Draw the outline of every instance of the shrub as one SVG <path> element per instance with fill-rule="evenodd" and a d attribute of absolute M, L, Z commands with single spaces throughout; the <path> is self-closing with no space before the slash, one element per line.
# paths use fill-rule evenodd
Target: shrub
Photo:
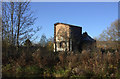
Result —
<path fill-rule="evenodd" d="M 47 48 L 42 48 L 43 50 L 40 49 L 32 54 L 31 56 L 32 56 L 30 60 L 27 60 L 27 53 L 23 52 L 22 53 L 19 57 L 15 59 L 11 58 L 7 58 L 9 59 L 9 63 L 3 65 L 3 76 L 9 76 L 22 77 L 20 76 L 26 77 L 30 76 L 31 77 L 67 77 L 79 77 L 84 79 L 85 78 L 93 78 L 93 79 L 97 77 L 98 78 L 115 78 L 113 77 L 119 78 L 120 76 L 120 53 L 119 51 L 103 53 L 98 50 L 97 52 L 94 52 L 87 50 L 82 51 L 82 53 L 76 52 L 77 53 L 69 52 L 51 52 L 47 50 L 45 49 Z"/>

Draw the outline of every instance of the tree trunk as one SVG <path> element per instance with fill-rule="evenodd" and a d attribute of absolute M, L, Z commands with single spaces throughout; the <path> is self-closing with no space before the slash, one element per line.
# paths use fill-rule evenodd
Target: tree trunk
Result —
<path fill-rule="evenodd" d="M 20 20 L 21 16 L 20 18 L 21 14 L 21 3 L 19 4 L 19 8 L 18 19 L 18 23 L 17 36 L 17 48 L 19 48 L 19 37 L 20 25 Z"/>
<path fill-rule="evenodd" d="M 11 24 L 12 22 L 11 26 L 12 36 L 12 41 L 11 39 L 12 43 L 13 46 L 13 18 L 14 8 L 14 4 L 15 3 L 11 2 L 11 10 L 12 8 L 11 15 Z"/>

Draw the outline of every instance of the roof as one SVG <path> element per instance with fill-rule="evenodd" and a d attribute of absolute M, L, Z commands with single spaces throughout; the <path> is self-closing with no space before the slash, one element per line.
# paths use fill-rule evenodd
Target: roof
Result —
<path fill-rule="evenodd" d="M 82 28 L 82 27 L 69 24 L 65 23 L 58 23 L 60 22 L 54 24 L 56 27 L 56 25 L 59 24 L 69 25 L 71 27 L 75 27 Z"/>
<path fill-rule="evenodd" d="M 96 41 L 94 39 L 89 36 L 85 37 L 83 37 L 83 40 L 86 41 Z"/>
<path fill-rule="evenodd" d="M 83 41 L 92 41 L 90 42 L 95 41 L 97 40 L 95 40 L 88 35 L 86 31 L 84 34 L 83 32 L 83 38 L 82 36 Z"/>

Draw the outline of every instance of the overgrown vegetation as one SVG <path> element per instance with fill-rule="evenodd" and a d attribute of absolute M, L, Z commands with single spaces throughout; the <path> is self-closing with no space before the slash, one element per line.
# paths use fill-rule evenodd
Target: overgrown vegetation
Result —
<path fill-rule="evenodd" d="M 98 50 L 93 52 L 91 51 L 84 50 L 80 53 L 81 52 L 55 52 L 48 50 L 48 47 L 41 47 L 29 54 L 27 53 L 32 51 L 31 50 L 31 48 L 27 48 L 30 49 L 26 52 L 23 50 L 19 56 L 15 57 L 8 56 L 4 56 L 4 53 L 3 56 L 3 65 L 2 67 L 3 77 L 45 77 L 43 78 L 50 77 L 67 77 L 74 78 L 72 77 L 88 78 L 93 78 L 93 79 L 97 77 L 98 78 L 115 78 L 113 77 L 119 78 L 120 76 L 120 53 L 117 51 L 112 52 L 106 51 L 106 53 L 102 53 L 101 50 L 97 49 Z M 7 63 L 4 63 L 5 62 Z"/>
<path fill-rule="evenodd" d="M 101 38 L 104 38 L 104 36 L 108 36 L 105 40 L 108 39 L 107 41 L 111 42 L 112 41 L 117 42 L 117 45 L 115 44 L 106 45 L 107 49 L 104 49 L 104 47 L 97 48 L 92 51 L 88 50 L 82 50 L 82 52 L 66 52 L 68 51 L 62 52 L 53 52 L 53 37 L 48 40 L 47 40 L 45 35 L 42 35 L 40 42 L 37 44 L 33 44 L 30 40 L 34 35 L 38 31 L 40 30 L 39 26 L 37 29 L 32 27 L 36 21 L 36 17 L 32 16 L 33 14 L 30 10 L 29 3 L 31 2 L 19 2 L 17 3 L 13 2 L 5 3 L 5 1 L 2 5 L 2 33 L 0 31 L 0 34 L 2 34 L 2 72 L 3 77 L 53 77 L 71 77 L 69 78 L 79 77 L 84 79 L 89 78 L 93 78 L 93 79 L 97 77 L 98 79 L 101 78 L 120 78 L 120 50 L 118 50 L 120 46 L 119 45 L 118 36 L 118 32 L 115 32 L 117 34 L 111 34 L 113 36 L 110 36 L 110 34 L 112 30 L 110 28 L 107 32 L 105 31 L 101 36 Z M 118 25 L 118 21 L 114 23 L 110 26 L 116 26 L 116 29 Z M 107 46 L 113 46 L 116 48 L 111 48 Z M 116 38 L 118 40 L 115 40 L 115 36 Z M 104 43 L 101 44 L 104 46 Z M 109 37 L 111 37 L 112 38 L 107 38 Z M 118 47 L 118 48 L 115 47 L 119 46 Z M 109 35 L 104 35 L 107 34 Z"/>

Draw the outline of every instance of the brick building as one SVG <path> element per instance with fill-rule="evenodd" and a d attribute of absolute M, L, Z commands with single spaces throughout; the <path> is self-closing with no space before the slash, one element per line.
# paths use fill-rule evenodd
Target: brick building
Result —
<path fill-rule="evenodd" d="M 90 48 L 88 46 L 93 45 L 94 42 L 95 44 L 95 40 L 90 37 L 87 33 L 88 32 L 86 32 L 82 34 L 82 27 L 72 25 L 64 23 L 55 23 L 54 26 L 54 51 L 80 51 L 85 48 L 82 48 L 87 44 L 87 48 Z"/>

